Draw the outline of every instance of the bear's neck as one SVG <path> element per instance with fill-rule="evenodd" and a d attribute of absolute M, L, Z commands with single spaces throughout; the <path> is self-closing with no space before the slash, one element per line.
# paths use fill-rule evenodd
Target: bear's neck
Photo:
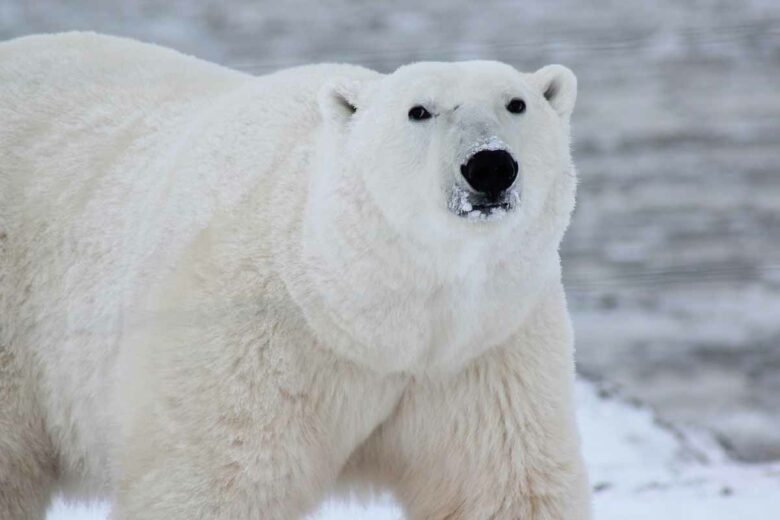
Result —
<path fill-rule="evenodd" d="M 444 254 L 412 247 L 387 224 L 379 209 L 369 204 L 358 205 L 330 204 L 330 197 L 319 194 L 300 207 L 280 212 L 292 218 L 278 240 L 287 244 L 282 252 L 285 283 L 319 341 L 337 353 L 379 372 L 423 372 L 456 370 L 484 351 L 505 341 L 518 329 L 528 311 L 534 306 L 545 286 L 560 281 L 560 270 L 557 249 L 541 250 L 527 243 L 520 252 L 489 248 L 453 248 Z M 366 202 L 371 197 L 357 197 Z"/>

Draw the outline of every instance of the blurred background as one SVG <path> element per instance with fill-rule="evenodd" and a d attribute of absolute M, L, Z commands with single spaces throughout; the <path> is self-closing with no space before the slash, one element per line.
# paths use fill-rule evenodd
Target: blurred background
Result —
<path fill-rule="evenodd" d="M 0 0 L 0 40 L 37 32 L 88 29 L 154 42 L 257 75 L 293 65 L 326 61 L 357 63 L 386 72 L 412 60 L 497 59 L 529 71 L 554 61 L 571 67 L 579 77 L 579 99 L 573 120 L 574 154 L 581 180 L 578 207 L 563 246 L 565 280 L 576 328 L 578 368 L 583 376 L 617 385 L 623 394 L 651 404 L 666 420 L 714 433 L 732 457 L 745 461 L 780 460 L 780 4 L 777 0 L 705 1 L 657 0 L 653 2 L 549 0 L 532 2 L 443 0 L 270 2 L 189 0 L 104 2 L 100 0 Z"/>

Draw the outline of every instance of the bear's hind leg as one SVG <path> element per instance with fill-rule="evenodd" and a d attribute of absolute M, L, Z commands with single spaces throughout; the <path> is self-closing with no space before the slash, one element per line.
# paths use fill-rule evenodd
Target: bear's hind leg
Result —
<path fill-rule="evenodd" d="M 49 437 L 46 433 L 41 415 L 36 412 L 35 402 L 31 394 L 23 383 L 22 373 L 8 350 L 0 344 L 0 519 L 44 520 L 50 501 L 56 474 L 56 461 Z"/>

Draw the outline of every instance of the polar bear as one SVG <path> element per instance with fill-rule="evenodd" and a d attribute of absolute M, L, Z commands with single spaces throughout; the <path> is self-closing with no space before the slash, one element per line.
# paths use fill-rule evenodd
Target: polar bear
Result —
<path fill-rule="evenodd" d="M 333 490 L 391 489 L 410 519 L 470 519 L 580 520 L 589 518 L 589 490 L 574 420 L 572 332 L 560 279 L 559 244 L 573 209 L 576 179 L 569 149 L 569 122 L 576 95 L 576 79 L 568 69 L 554 64 L 528 74 L 498 62 L 416 63 L 386 75 L 348 64 L 305 66 L 256 78 L 152 45 L 93 33 L 23 37 L 0 45 L 0 519 L 42 519 L 54 491 L 78 498 L 109 497 L 112 520 L 288 519 L 304 517 Z"/>

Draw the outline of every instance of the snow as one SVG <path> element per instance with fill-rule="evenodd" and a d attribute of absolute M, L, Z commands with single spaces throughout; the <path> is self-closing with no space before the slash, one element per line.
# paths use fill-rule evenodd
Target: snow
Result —
<path fill-rule="evenodd" d="M 452 191 L 449 203 L 449 209 L 457 214 L 465 214 L 472 211 L 472 205 L 469 201 L 469 192 L 463 188 L 455 184 Z"/>
<path fill-rule="evenodd" d="M 613 389 L 599 383 L 580 381 L 577 386 L 578 400 L 578 417 L 583 439 L 583 448 L 594 491 L 594 519 L 599 520 L 732 520 L 740 518 L 755 520 L 775 520 L 780 517 L 780 463 L 750 465 L 731 461 L 713 439 L 704 432 L 683 429 L 660 421 L 650 408 L 624 399 Z M 381 497 L 368 505 L 330 502 L 308 520 L 343 520 L 357 518 L 375 520 L 399 520 L 404 517 L 390 497 Z M 58 500 L 47 520 L 104 520 L 109 510 L 105 504 L 86 506 L 68 506 Z"/>
<path fill-rule="evenodd" d="M 474 202 L 473 197 L 479 198 L 479 196 L 474 195 L 465 188 L 455 183 L 451 189 L 448 204 L 448 209 L 457 215 L 464 216 L 471 222 L 497 221 L 507 215 L 507 209 L 504 207 L 496 207 L 490 208 L 487 212 L 482 209 L 474 209 Z M 517 185 L 508 190 L 505 200 L 509 207 L 515 207 L 519 205 L 521 200 L 519 191 L 521 187 Z"/>
<path fill-rule="evenodd" d="M 468 160 L 479 152 L 484 151 L 505 150 L 511 152 L 510 147 L 495 135 L 488 135 L 478 139 L 464 150 L 458 155 L 458 164 L 465 164 Z"/>
<path fill-rule="evenodd" d="M 594 518 L 598 520 L 699 520 L 733 520 L 742 517 L 757 520 L 780 518 L 780 464 L 749 465 L 730 461 L 713 439 L 706 433 L 685 430 L 661 422 L 649 408 L 622 400 L 606 389 L 583 383 L 578 387 L 580 428 L 583 435 L 583 447 L 594 491 Z"/>

